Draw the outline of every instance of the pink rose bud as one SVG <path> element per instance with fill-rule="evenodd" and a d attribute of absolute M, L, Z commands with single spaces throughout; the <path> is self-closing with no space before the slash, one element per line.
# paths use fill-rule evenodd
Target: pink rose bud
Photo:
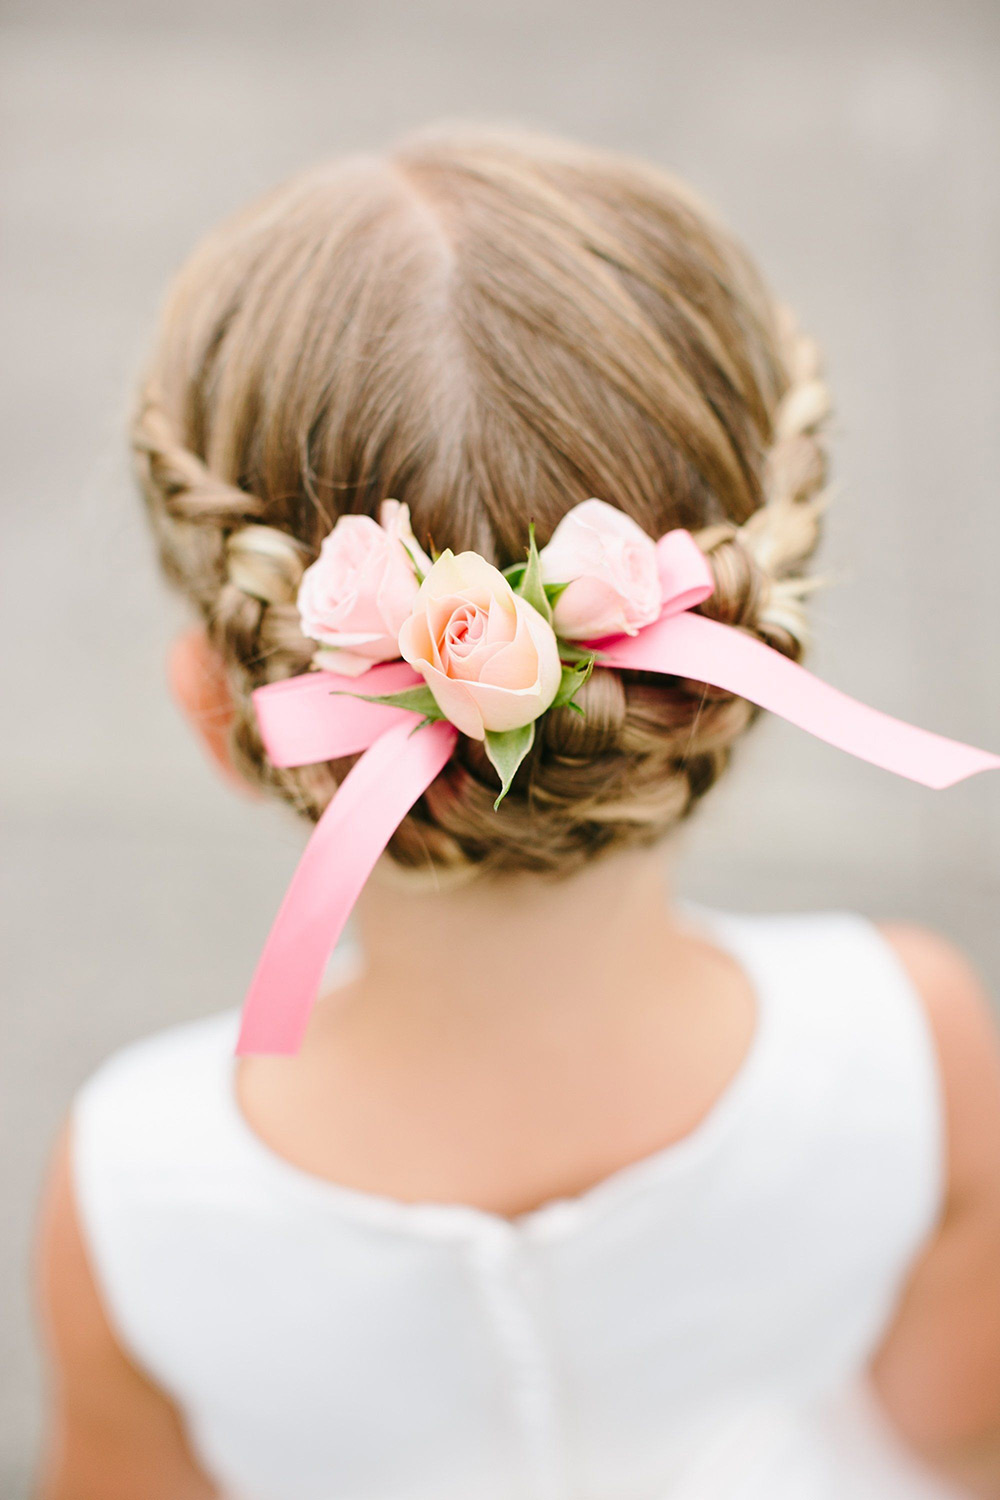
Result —
<path fill-rule="evenodd" d="M 477 554 L 444 552 L 422 583 L 413 611 L 398 634 L 401 656 L 423 675 L 442 713 L 465 735 L 482 741 L 487 731 L 500 732 L 520 728 L 534 721 L 550 706 L 561 681 L 561 667 L 556 638 L 551 626 L 534 607 L 514 592 L 503 574 Z"/>
<path fill-rule="evenodd" d="M 432 565 L 418 545 L 411 530 L 408 507 L 392 499 L 382 503 L 379 523 L 367 516 L 349 515 L 340 517 L 322 545 L 319 557 L 303 574 L 297 601 L 303 633 L 322 645 L 314 658 L 315 664 L 353 677 L 365 672 L 376 662 L 399 658 L 398 631 L 413 607 L 420 586 L 417 571 L 428 572 Z"/>
<path fill-rule="evenodd" d="M 662 593 L 655 542 L 625 513 L 599 499 L 587 499 L 565 514 L 540 556 L 543 581 L 548 584 L 568 584 L 554 605 L 554 625 L 559 636 L 569 640 L 597 640 L 610 635 L 633 634 L 658 618 L 662 607 Z"/>

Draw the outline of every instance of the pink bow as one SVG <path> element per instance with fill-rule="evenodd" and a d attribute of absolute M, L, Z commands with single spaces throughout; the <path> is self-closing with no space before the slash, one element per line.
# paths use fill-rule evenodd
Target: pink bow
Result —
<path fill-rule="evenodd" d="M 345 695 L 358 692 L 359 680 L 320 670 L 260 688 L 252 695 L 266 752 L 275 766 L 299 766 L 362 753 L 317 824 L 279 910 L 246 998 L 237 1050 L 241 1054 L 293 1054 L 298 1052 L 327 960 L 374 865 L 404 817 L 444 767 L 454 750 L 458 732 L 444 720 L 422 726 L 418 714 Z M 674 529 L 657 543 L 657 563 L 664 595 L 660 618 L 637 633 L 594 644 L 600 666 L 648 671 L 700 681 L 753 702 L 850 754 L 930 787 L 943 788 L 983 770 L 1000 768 L 1000 757 L 906 724 L 840 693 L 749 634 L 690 612 L 713 593 L 713 577 L 706 559 L 688 532 Z M 364 690 L 371 695 L 394 693 L 423 681 L 411 667 L 400 661 L 377 665 L 363 675 Z"/>

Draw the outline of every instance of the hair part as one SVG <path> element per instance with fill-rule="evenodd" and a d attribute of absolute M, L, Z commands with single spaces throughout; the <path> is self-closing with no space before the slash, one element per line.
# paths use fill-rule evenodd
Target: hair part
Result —
<path fill-rule="evenodd" d="M 745 253 L 678 182 L 630 160 L 528 135 L 450 131 L 413 136 L 387 156 L 345 159 L 304 172 L 215 231 L 183 268 L 170 293 L 132 431 L 138 470 L 166 573 L 197 606 L 228 671 L 236 708 L 232 743 L 242 773 L 317 819 L 351 762 L 279 770 L 266 761 L 249 697 L 254 687 L 307 670 L 314 646 L 301 635 L 294 601 L 300 576 L 340 514 L 376 512 L 385 497 L 407 502 L 420 542 L 476 551 L 502 567 L 522 557 L 531 520 L 543 545 L 567 509 L 594 494 L 624 510 L 654 538 L 679 525 L 691 529 L 711 562 L 717 586 L 701 612 L 754 633 L 797 660 L 805 644 L 806 563 L 817 543 L 828 401 L 815 348 L 771 302 Z M 718 778 L 755 711 L 745 701 L 697 682 L 597 669 L 581 694 L 584 720 L 564 708 L 549 712 L 512 792 L 494 813 L 495 778 L 479 744 L 467 739 L 394 836 L 389 851 L 404 867 L 567 872 L 602 850 L 653 840 L 683 818 Z"/>

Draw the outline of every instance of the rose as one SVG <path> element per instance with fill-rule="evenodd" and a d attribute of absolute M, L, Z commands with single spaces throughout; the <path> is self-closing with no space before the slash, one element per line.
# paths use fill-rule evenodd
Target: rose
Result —
<path fill-rule="evenodd" d="M 399 632 L 399 652 L 424 678 L 441 712 L 464 734 L 477 740 L 532 724 L 551 704 L 561 683 L 562 671 L 554 629 L 528 601 L 516 594 L 502 574 L 476 553 L 444 553 L 438 558 L 422 583 L 413 610 Z"/>
<path fill-rule="evenodd" d="M 632 635 L 658 618 L 662 607 L 662 592 L 655 544 L 630 517 L 600 499 L 588 499 L 571 509 L 558 524 L 547 546 L 539 553 L 544 583 L 567 585 L 554 604 L 554 625 L 559 636 L 572 640 L 595 640 L 618 633 Z"/>
<path fill-rule="evenodd" d="M 302 576 L 297 602 L 303 633 L 322 645 L 314 658 L 315 664 L 355 677 L 368 670 L 375 662 L 399 658 L 398 633 L 418 594 L 420 572 L 429 571 L 432 565 L 418 545 L 411 529 L 408 506 L 389 499 L 381 505 L 379 522 L 362 515 L 341 516 L 323 543 L 318 557 Z"/>

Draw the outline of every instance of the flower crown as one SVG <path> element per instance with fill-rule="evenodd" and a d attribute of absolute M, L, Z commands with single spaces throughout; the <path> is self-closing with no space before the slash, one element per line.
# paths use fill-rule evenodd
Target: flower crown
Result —
<path fill-rule="evenodd" d="M 576 505 L 560 522 L 547 546 L 539 553 L 531 525 L 526 560 L 501 571 L 473 552 L 425 555 L 412 532 L 408 507 L 392 499 L 382 503 L 378 522 L 361 515 L 342 516 L 324 542 L 318 559 L 304 574 L 297 599 L 302 631 L 319 644 L 312 665 L 350 676 L 365 674 L 377 663 L 402 659 L 420 673 L 422 684 L 391 693 L 367 696 L 369 701 L 417 712 L 421 723 L 446 720 L 467 736 L 480 741 L 501 782 L 497 808 L 534 741 L 536 720 L 561 705 L 582 714 L 575 697 L 593 670 L 597 652 L 583 644 L 622 634 L 632 636 L 661 616 L 679 532 L 656 545 L 629 516 L 597 498 Z M 712 576 L 703 560 L 694 564 L 703 575 L 696 590 L 703 599 L 712 592 Z"/>
<path fill-rule="evenodd" d="M 384 501 L 378 522 L 367 516 L 341 516 L 302 580 L 297 601 L 303 633 L 317 643 L 312 671 L 258 689 L 252 696 L 265 750 L 275 767 L 292 767 L 360 754 L 312 834 L 266 943 L 245 1002 L 238 1052 L 294 1054 L 301 1042 L 323 970 L 366 879 L 400 823 L 445 766 L 461 733 L 481 741 L 500 781 L 499 806 L 532 743 L 538 718 L 557 706 L 582 711 L 575 699 L 595 664 L 698 680 L 753 702 L 856 757 L 933 788 L 946 787 L 979 771 L 1000 768 L 1000 757 L 906 724 L 838 692 L 749 633 L 694 612 L 715 588 L 712 572 L 691 534 L 675 529 L 654 542 L 623 512 L 592 498 L 568 511 L 541 552 L 530 528 L 526 560 L 502 572 L 474 552 L 426 557 L 413 534 L 406 505 Z M 371 693 L 357 691 L 362 676 Z"/>

